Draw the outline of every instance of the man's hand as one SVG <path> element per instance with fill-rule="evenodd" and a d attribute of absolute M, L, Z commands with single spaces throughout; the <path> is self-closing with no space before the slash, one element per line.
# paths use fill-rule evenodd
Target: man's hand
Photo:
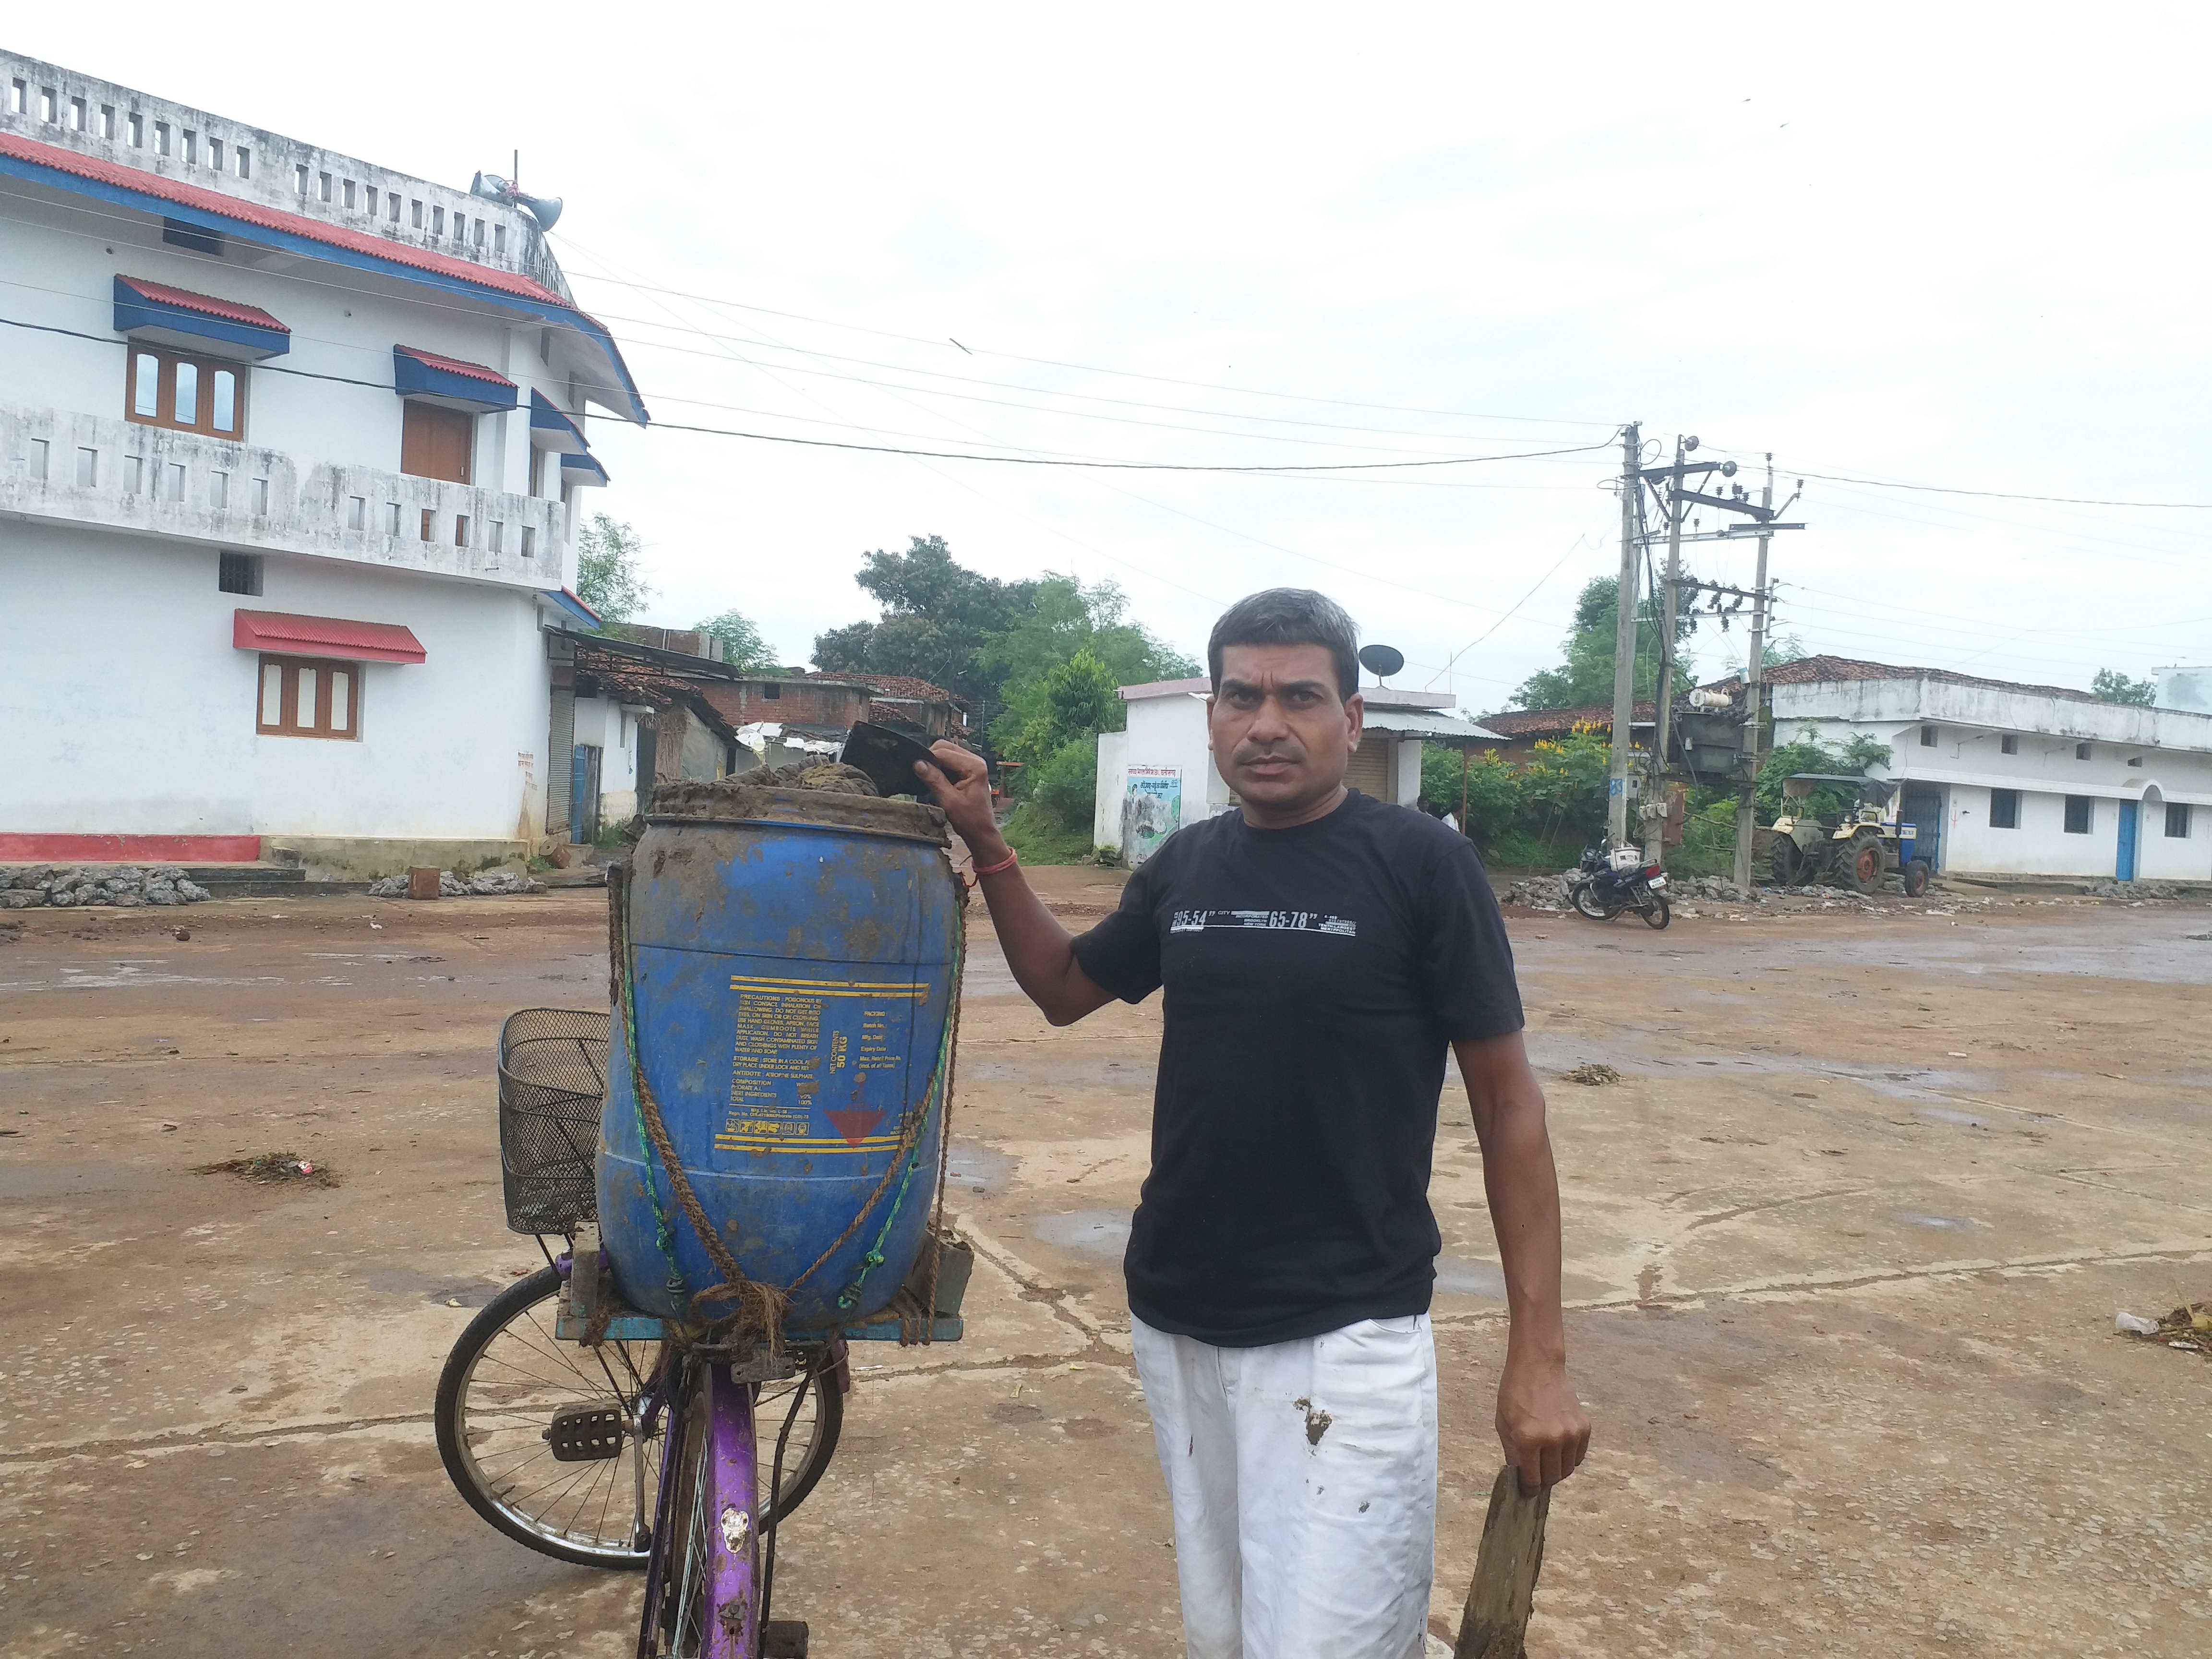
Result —
<path fill-rule="evenodd" d="M 936 765 L 915 762 L 915 771 L 927 786 L 979 866 L 994 864 L 1005 858 L 1005 847 L 995 821 L 986 763 L 981 757 L 951 742 L 941 740 L 931 746 Z"/>
<path fill-rule="evenodd" d="M 1072 1023 L 1113 1000 L 1109 994 L 1090 980 L 1075 959 L 1071 937 L 1029 886 L 1019 867 L 1009 861 L 1009 850 L 996 824 L 984 761 L 971 751 L 945 740 L 931 748 L 935 764 L 916 761 L 914 768 L 964 842 L 975 867 L 996 872 L 977 878 L 1000 944 L 1017 983 L 1055 1026 Z"/>
<path fill-rule="evenodd" d="M 1585 1457 L 1591 1433 L 1591 1422 L 1567 1377 L 1564 1361 L 1526 1358 L 1510 1344 L 1498 1394 L 1495 1423 L 1507 1462 L 1516 1469 L 1524 1495 L 1554 1485 L 1570 1475 Z"/>

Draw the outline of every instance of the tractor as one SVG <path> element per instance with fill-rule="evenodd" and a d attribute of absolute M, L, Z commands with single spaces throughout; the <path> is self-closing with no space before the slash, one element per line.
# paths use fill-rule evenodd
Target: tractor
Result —
<path fill-rule="evenodd" d="M 1885 873 L 1899 872 L 1906 896 L 1917 898 L 1925 892 L 1931 874 L 1929 862 L 1917 855 L 1917 826 L 1898 822 L 1899 788 L 1896 781 L 1839 775 L 1797 774 L 1784 781 L 1784 794 L 1788 801 L 1812 803 L 1776 819 L 1770 866 L 1777 884 L 1785 886 L 1817 883 L 1849 887 L 1863 895 L 1876 891 Z M 1826 796 L 1831 803 L 1848 793 L 1849 804 L 1823 814 L 1814 797 Z"/>

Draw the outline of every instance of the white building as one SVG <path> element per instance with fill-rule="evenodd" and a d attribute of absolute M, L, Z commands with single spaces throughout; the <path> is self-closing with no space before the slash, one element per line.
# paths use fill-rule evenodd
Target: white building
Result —
<path fill-rule="evenodd" d="M 1100 735 L 1093 841 L 1100 848 L 1120 848 L 1127 862 L 1138 863 L 1175 827 L 1231 809 L 1236 799 L 1212 762 L 1206 722 L 1210 680 L 1203 677 L 1121 687 L 1118 692 L 1127 707 L 1126 730 Z M 1500 744 L 1504 739 L 1451 713 L 1453 696 L 1377 687 L 1363 688 L 1364 734 L 1346 775 L 1349 786 L 1388 803 L 1413 805 L 1420 795 L 1424 741 L 1442 741 L 1458 746 Z"/>
<path fill-rule="evenodd" d="M 575 307 L 533 216 L 514 199 L 469 194 L 41 62 L 0 52 L 0 615 L 9 618 L 0 702 L 12 740 L 0 805 L 0 860 L 117 858 L 210 861 L 291 853 L 338 873 L 514 855 L 567 814 L 549 805 L 551 676 L 543 623 L 589 617 L 572 599 L 574 491 L 606 480 L 582 435 L 587 406 L 642 425 L 646 411 L 608 331 Z"/>
<path fill-rule="evenodd" d="M 1776 744 L 1811 734 L 1832 746 L 1863 733 L 1891 747 L 1886 775 L 1902 781 L 1901 817 L 1918 826 L 1918 847 L 1942 870 L 1960 875 L 2212 881 L 2212 713 L 2108 704 L 2068 689 L 2009 684 L 1948 672 L 1819 656 L 1768 671 Z"/>

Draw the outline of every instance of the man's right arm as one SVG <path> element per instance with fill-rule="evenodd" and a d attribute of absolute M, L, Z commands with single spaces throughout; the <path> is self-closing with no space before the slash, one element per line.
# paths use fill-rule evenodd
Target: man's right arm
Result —
<path fill-rule="evenodd" d="M 1074 956 L 1072 936 L 1048 910 L 1024 876 L 1018 863 L 978 878 L 1000 943 L 1017 983 L 1054 1026 L 1072 1024 L 1115 999 L 1085 974 Z M 936 765 L 917 763 L 915 769 L 968 847 L 976 870 L 1007 862 L 1010 853 L 994 820 L 985 763 L 980 757 L 952 743 L 941 741 L 932 746 Z"/>

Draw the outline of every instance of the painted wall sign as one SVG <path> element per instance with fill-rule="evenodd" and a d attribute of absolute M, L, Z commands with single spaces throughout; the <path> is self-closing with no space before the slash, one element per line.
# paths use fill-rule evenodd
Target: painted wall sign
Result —
<path fill-rule="evenodd" d="M 1125 859 L 1133 868 L 1141 865 L 1182 823 L 1182 774 L 1180 768 L 1131 765 L 1127 769 L 1121 812 L 1121 847 Z"/>

